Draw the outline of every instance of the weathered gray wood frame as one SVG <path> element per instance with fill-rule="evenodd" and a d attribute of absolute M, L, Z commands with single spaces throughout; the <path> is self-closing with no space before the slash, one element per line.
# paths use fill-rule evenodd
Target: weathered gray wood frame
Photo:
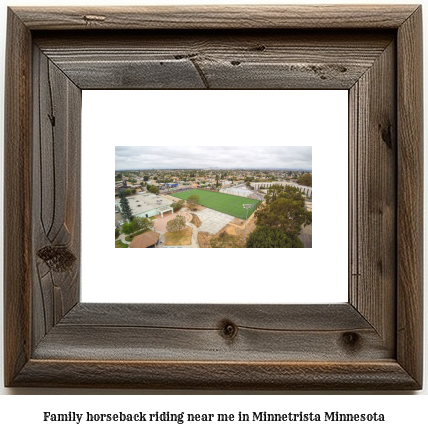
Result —
<path fill-rule="evenodd" d="M 5 386 L 28 386 L 178 388 L 349 389 L 417 389 L 422 387 L 422 133 L 422 35 L 420 6 L 338 6 L 74 8 L 12 8 L 8 12 L 6 81 L 5 158 Z M 81 90 L 93 88 L 264 89 L 308 88 L 349 90 L 349 303 L 334 305 L 87 305 L 79 302 L 80 210 L 80 129 Z"/>

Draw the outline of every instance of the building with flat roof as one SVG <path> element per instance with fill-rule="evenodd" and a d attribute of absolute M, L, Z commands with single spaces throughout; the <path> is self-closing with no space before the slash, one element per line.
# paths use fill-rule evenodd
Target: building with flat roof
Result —
<path fill-rule="evenodd" d="M 131 210 L 133 216 L 140 217 L 144 217 L 149 218 L 160 214 L 162 217 L 170 212 L 173 214 L 173 208 L 170 206 L 174 201 L 161 196 L 159 196 L 152 194 L 138 194 L 140 195 L 131 196 L 127 197 Z M 120 202 L 116 201 L 116 206 L 120 207 Z"/>
<path fill-rule="evenodd" d="M 304 193 L 307 197 L 312 197 L 312 187 L 310 187 L 286 181 L 274 181 L 272 182 L 251 182 L 250 184 L 252 188 L 256 191 L 260 189 L 266 189 L 273 185 L 277 185 L 290 186 L 297 188 Z"/>

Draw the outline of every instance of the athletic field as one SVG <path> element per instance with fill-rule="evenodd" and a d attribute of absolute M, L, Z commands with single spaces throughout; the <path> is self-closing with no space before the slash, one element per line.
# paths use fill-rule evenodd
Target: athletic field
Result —
<path fill-rule="evenodd" d="M 243 204 L 252 204 L 253 206 L 248 209 L 248 218 L 255 210 L 256 206 L 260 201 L 243 197 L 236 196 L 204 190 L 194 189 L 188 191 L 172 194 L 172 196 L 182 199 L 187 200 L 188 197 L 192 195 L 197 195 L 200 199 L 199 204 L 212 209 L 244 220 L 246 216 L 246 210 L 243 206 Z"/>

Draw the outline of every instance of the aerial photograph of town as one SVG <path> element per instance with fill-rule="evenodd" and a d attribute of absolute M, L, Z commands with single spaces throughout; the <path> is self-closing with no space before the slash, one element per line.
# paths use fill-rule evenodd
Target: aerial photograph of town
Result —
<path fill-rule="evenodd" d="M 312 248 L 312 146 L 115 146 L 115 248 Z"/>

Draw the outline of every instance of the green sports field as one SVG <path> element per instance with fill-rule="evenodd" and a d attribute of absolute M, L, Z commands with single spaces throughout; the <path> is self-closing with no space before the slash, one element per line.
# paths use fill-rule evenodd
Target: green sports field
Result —
<path fill-rule="evenodd" d="M 222 193 L 215 192 L 204 190 L 194 189 L 188 191 L 172 194 L 172 196 L 182 199 L 187 200 L 188 197 L 192 195 L 197 195 L 200 199 L 199 204 L 212 209 L 244 220 L 246 216 L 246 210 L 243 206 L 243 204 L 253 204 L 252 208 L 248 209 L 248 218 L 254 212 L 257 205 L 260 201 L 243 197 L 230 195 Z"/>

